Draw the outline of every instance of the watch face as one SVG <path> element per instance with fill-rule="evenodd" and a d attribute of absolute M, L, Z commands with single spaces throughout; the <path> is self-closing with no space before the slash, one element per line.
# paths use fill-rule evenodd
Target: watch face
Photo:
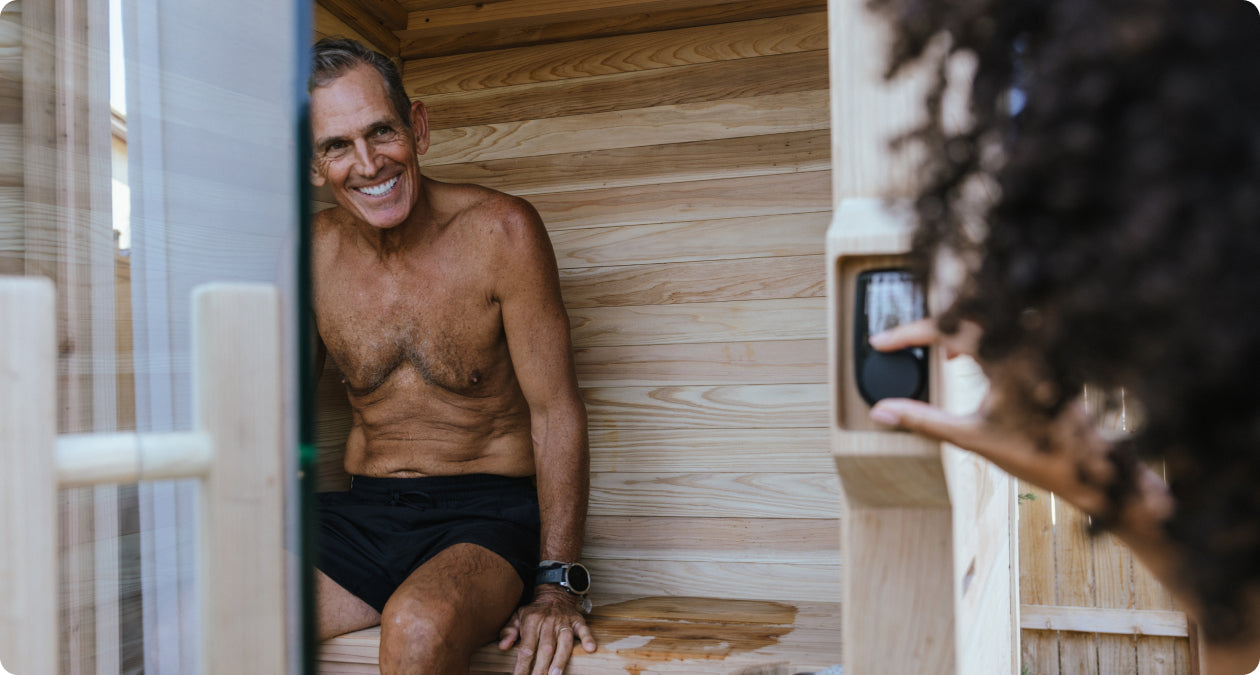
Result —
<path fill-rule="evenodd" d="M 575 593 L 581 595 L 589 591 L 591 582 L 589 574 L 585 567 L 579 564 L 574 564 L 569 567 L 566 580 L 570 589 Z"/>

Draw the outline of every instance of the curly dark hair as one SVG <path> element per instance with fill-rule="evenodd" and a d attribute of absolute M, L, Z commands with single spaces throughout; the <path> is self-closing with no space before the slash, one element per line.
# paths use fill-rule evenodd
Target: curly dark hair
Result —
<path fill-rule="evenodd" d="M 1202 604 L 1202 631 L 1210 641 L 1229 641 L 1250 628 L 1243 598 L 1260 588 L 1260 74 L 1260 12 L 1245 0 L 869 0 L 868 7 L 888 18 L 896 29 L 888 77 L 914 62 L 929 61 L 937 76 L 925 101 L 929 120 L 902 138 L 926 154 L 923 186 L 916 201 L 915 255 L 924 271 L 944 251 L 970 262 L 958 299 L 939 321 L 951 333 L 964 318 L 984 327 L 978 358 L 992 371 L 1007 365 L 1031 373 L 1018 399 L 1029 415 L 1051 419 L 1089 384 L 1123 392 L 1145 411 L 1143 425 L 1111 454 L 1118 471 L 1107 486 L 1112 507 L 1096 521 L 1108 526 L 1133 488 L 1137 458 L 1166 460 L 1177 507 L 1164 528 L 1185 555 L 1181 576 Z M 940 122 L 948 58 L 972 58 L 975 68 L 968 100 L 971 125 L 956 130 Z M 989 195 L 977 208 L 975 194 Z"/>

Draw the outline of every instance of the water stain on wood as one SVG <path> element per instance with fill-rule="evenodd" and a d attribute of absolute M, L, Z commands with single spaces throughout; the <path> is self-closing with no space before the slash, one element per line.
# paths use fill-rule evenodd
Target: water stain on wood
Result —
<path fill-rule="evenodd" d="M 707 660 L 722 660 L 733 654 L 741 654 L 772 646 L 794 629 L 797 611 L 795 606 L 775 602 L 681 597 L 648 597 L 598 607 L 593 610 L 589 622 L 593 630 L 604 638 L 601 650 L 609 649 L 625 658 L 642 661 Z"/>

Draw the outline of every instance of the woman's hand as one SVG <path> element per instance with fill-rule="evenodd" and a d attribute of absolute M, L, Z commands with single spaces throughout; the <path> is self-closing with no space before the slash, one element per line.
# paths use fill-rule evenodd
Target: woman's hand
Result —
<path fill-rule="evenodd" d="M 986 458 L 1013 476 L 1052 492 L 1088 514 L 1102 513 L 1108 505 L 1106 487 L 1114 480 L 1115 468 L 1107 456 L 1111 448 L 1079 402 L 1069 405 L 1055 419 L 1038 423 L 1035 416 L 1015 409 L 1009 383 L 1017 376 L 998 367 L 989 369 L 990 390 L 978 410 L 966 415 L 955 415 L 933 406 L 909 399 L 885 399 L 871 409 L 871 419 L 883 425 L 902 428 L 936 440 L 947 442 Z M 940 343 L 948 355 L 974 355 L 982 332 L 977 324 L 965 322 L 955 335 L 942 335 L 931 318 L 900 326 L 872 337 L 871 345 L 882 352 Z M 1161 480 L 1151 472 L 1139 478 L 1141 488 L 1154 488 L 1158 494 L 1167 494 Z M 1163 510 L 1158 514 L 1148 514 L 1161 520 L 1168 512 Z M 1161 508 L 1171 508 L 1170 501 Z M 1148 483 L 1153 478 L 1159 485 Z"/>

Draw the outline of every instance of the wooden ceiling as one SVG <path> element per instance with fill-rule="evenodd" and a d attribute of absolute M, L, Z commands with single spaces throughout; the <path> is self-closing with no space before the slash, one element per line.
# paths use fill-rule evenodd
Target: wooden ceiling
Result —
<path fill-rule="evenodd" d="M 465 0 L 316 0 L 318 4 L 373 43 L 383 53 L 405 60 L 618 35 L 626 35 L 788 15 L 825 9 L 827 0 L 484 0 L 471 5 Z"/>

